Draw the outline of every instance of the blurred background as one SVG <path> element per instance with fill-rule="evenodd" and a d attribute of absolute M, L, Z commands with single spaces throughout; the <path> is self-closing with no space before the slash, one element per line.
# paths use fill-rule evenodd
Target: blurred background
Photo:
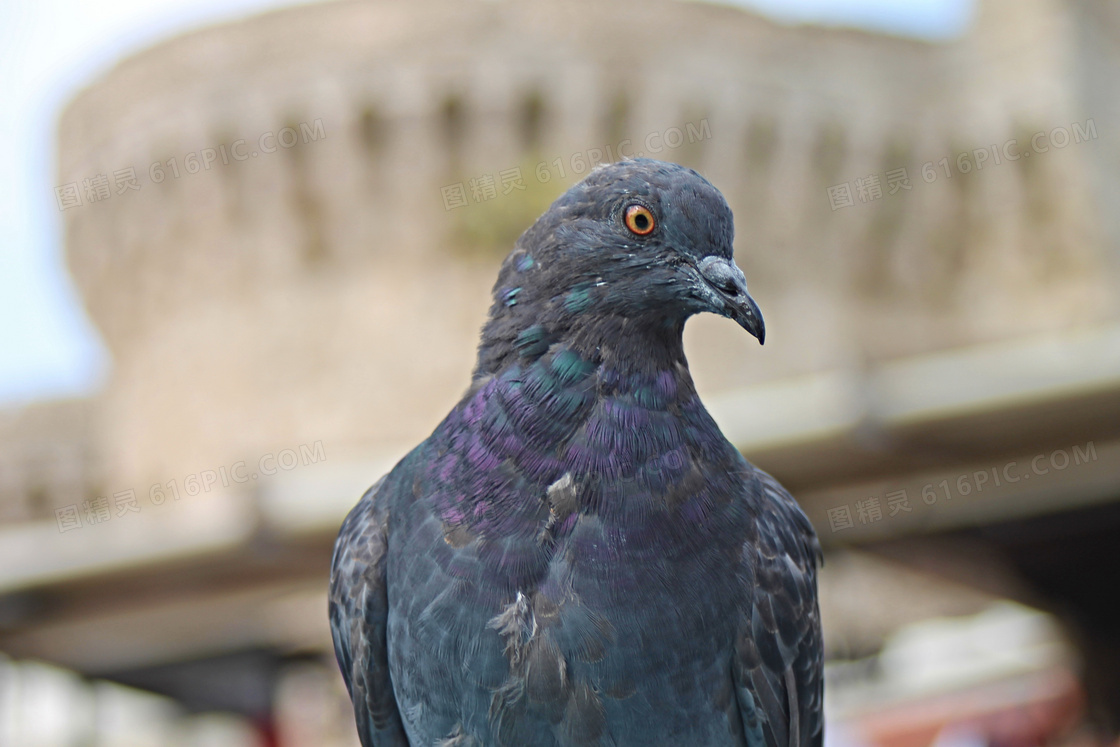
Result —
<path fill-rule="evenodd" d="M 5 5 L 0 38 L 0 124 L 4 137 L 0 316 L 0 746 L 355 747 L 349 704 L 330 651 L 325 589 L 334 533 L 363 490 L 432 429 L 465 389 L 497 266 L 521 230 L 593 164 L 639 154 L 694 166 L 725 193 L 736 215 L 736 254 L 770 328 L 761 350 L 731 322 L 706 316 L 690 321 L 685 343 L 700 392 L 730 439 L 795 492 L 827 549 L 820 590 L 827 656 L 827 743 L 839 747 L 1116 745 L 1120 718 L 1120 6 L 1110 0 L 808 0 L 743 3 L 517 0 L 340 1 L 280 8 L 266 1 Z"/>

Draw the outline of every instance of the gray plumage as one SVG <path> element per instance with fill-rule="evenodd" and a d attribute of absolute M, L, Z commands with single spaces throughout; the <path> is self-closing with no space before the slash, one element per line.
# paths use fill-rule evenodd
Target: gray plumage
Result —
<path fill-rule="evenodd" d="M 720 193 L 693 170 L 639 158 L 599 168 L 562 196 L 523 236 L 501 267 L 470 388 L 434 432 L 366 493 L 342 525 L 331 568 L 330 617 L 337 658 L 351 696 L 363 746 L 736 745 L 779 747 L 822 744 L 822 654 L 816 589 L 819 548 L 811 526 L 793 499 L 772 477 L 750 465 L 722 435 L 695 393 L 680 339 L 690 315 L 708 310 L 734 319 L 762 342 L 765 326 L 732 255 L 732 215 Z"/>

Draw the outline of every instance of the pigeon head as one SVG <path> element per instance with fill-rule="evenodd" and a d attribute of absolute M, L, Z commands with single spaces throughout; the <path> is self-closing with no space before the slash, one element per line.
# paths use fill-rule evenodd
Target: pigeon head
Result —
<path fill-rule="evenodd" d="M 541 339 L 570 336 L 611 321 L 611 329 L 625 333 L 646 329 L 673 330 L 678 336 L 688 316 L 709 311 L 732 319 L 763 343 L 766 329 L 758 306 L 748 293 L 744 275 L 732 258 L 733 220 L 731 211 L 721 193 L 697 172 L 679 165 L 647 159 L 632 159 L 598 167 L 564 194 L 522 235 L 503 265 L 494 290 L 494 304 L 482 338 L 508 338 L 519 333 L 531 322 L 542 328 Z"/>

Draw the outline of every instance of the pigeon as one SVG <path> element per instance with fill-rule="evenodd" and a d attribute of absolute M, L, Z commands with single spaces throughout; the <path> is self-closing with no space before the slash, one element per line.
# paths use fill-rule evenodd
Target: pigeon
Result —
<path fill-rule="evenodd" d="M 764 320 L 732 255 L 733 217 L 722 194 L 695 170 L 644 158 L 599 166 L 564 194 L 520 237 L 499 270 L 469 389 L 435 430 L 364 494 L 341 526 L 331 564 L 329 614 L 336 656 L 351 699 L 363 747 L 713 746 L 792 747 L 823 744 L 823 652 L 815 575 L 822 556 L 814 530 L 794 499 L 774 478 L 750 464 L 724 436 L 697 396 L 683 349 L 683 324 L 695 313 L 712 312 L 730 318 L 763 343 Z"/>

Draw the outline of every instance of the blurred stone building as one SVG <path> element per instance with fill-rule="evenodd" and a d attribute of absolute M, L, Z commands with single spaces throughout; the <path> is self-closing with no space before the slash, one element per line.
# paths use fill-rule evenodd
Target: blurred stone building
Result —
<path fill-rule="evenodd" d="M 1003 546 L 964 533 L 1084 506 L 1113 517 L 1120 487 L 1117 334 L 1120 168 L 1119 17 L 1106 0 L 979 0 L 969 33 L 943 45 L 838 29 L 782 26 L 737 8 L 687 2 L 351 1 L 289 9 L 176 37 L 121 63 L 74 98 L 59 122 L 58 197 L 72 277 L 113 359 L 104 389 L 88 400 L 38 403 L 2 414 L 0 461 L 0 649 L 173 695 L 196 709 L 231 708 L 265 722 L 275 710 L 277 672 L 294 661 L 320 662 L 327 643 L 323 585 L 334 531 L 363 488 L 432 428 L 464 389 L 497 264 L 531 220 L 596 162 L 642 154 L 695 166 L 728 196 L 737 220 L 736 252 L 771 328 L 766 349 L 752 348 L 731 323 L 706 317 L 692 321 L 685 340 L 698 384 L 732 440 L 797 491 L 829 547 L 860 545 L 897 558 L 918 538 L 928 550 L 902 559 L 956 581 L 908 575 L 891 596 L 859 582 L 883 568 L 842 554 L 824 583 L 830 654 L 852 659 L 874 654 L 892 630 L 921 616 L 979 611 L 993 593 L 1046 607 L 1052 594 Z M 1029 495 L 1013 491 L 986 502 L 920 503 L 924 485 L 1074 446 L 1093 456 Z M 1070 598 L 1063 608 L 1085 650 L 1107 649 L 1116 636 Z M 860 511 L 858 501 L 911 484 L 912 512 Z M 940 562 L 961 541 L 991 553 L 969 564 Z M 932 604 L 900 614 L 906 592 Z M 1117 713 L 1115 697 L 1096 696 L 1097 713 Z M 840 505 L 849 506 L 851 527 L 835 525 Z M 829 602 L 829 588 L 845 588 L 844 601 Z"/>

